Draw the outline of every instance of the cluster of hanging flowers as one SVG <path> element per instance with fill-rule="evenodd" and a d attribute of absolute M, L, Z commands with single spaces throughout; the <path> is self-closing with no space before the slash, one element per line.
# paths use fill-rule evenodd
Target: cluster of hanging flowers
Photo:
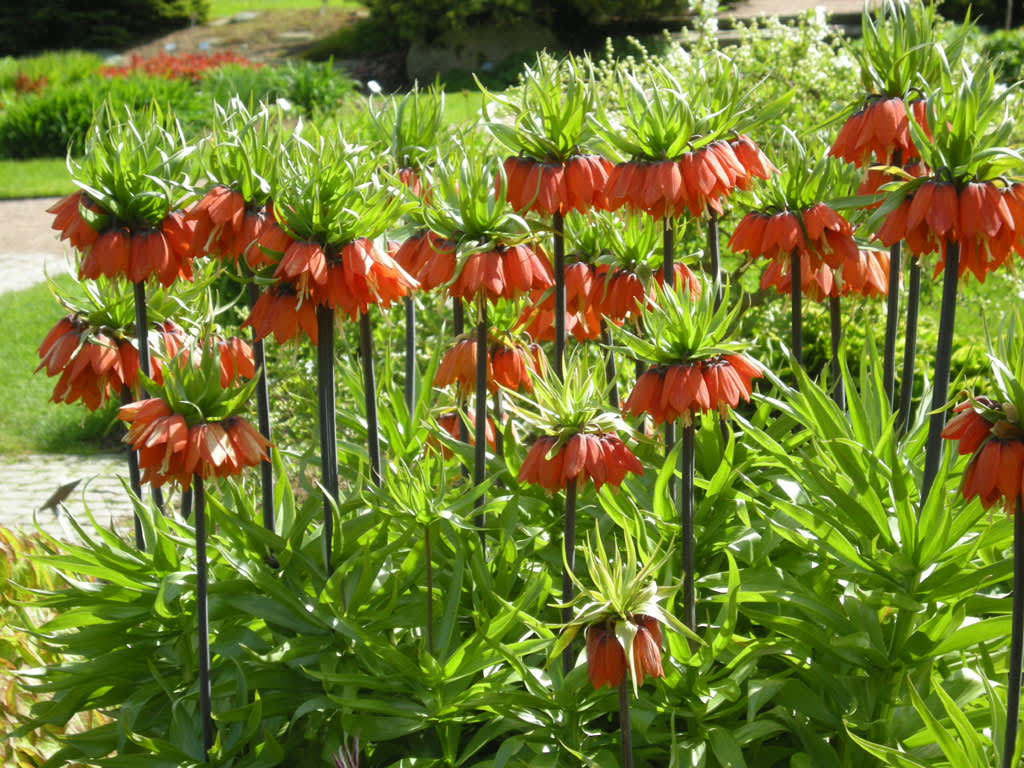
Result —
<path fill-rule="evenodd" d="M 915 99 L 908 102 L 899 97 L 875 97 L 869 99 L 866 105 L 852 114 L 842 126 L 830 150 L 831 155 L 860 167 L 868 166 L 872 160 L 887 164 L 895 157 L 900 157 L 904 165 L 918 156 L 918 151 L 913 141 L 909 124 L 910 114 L 925 133 L 930 135 L 926 117 L 926 102 L 922 99 Z"/>
<path fill-rule="evenodd" d="M 737 344 L 728 340 L 729 329 L 736 317 L 736 309 L 727 312 L 724 301 L 717 311 L 713 306 L 713 292 L 704 292 L 695 302 L 688 298 L 685 286 L 677 285 L 674 289 L 658 288 L 658 301 L 644 309 L 641 319 L 645 332 L 642 337 L 620 328 L 617 333 L 639 359 L 651 361 L 649 368 L 641 374 L 623 406 L 624 413 L 635 416 L 648 413 L 656 423 L 679 420 L 685 425 L 691 424 L 701 414 L 717 411 L 724 416 L 741 401 L 750 402 L 753 380 L 763 375 L 760 366 L 739 350 Z"/>
<path fill-rule="evenodd" d="M 598 491 L 605 482 L 616 487 L 622 483 L 628 473 L 643 474 L 643 466 L 615 433 L 592 433 L 578 432 L 565 439 L 551 435 L 539 436 L 528 450 L 518 473 L 518 482 L 535 484 L 553 493 L 565 489 L 571 480 L 581 481 L 591 480 Z"/>
<path fill-rule="evenodd" d="M 618 688 L 625 674 L 627 664 L 626 653 L 619 639 L 614 622 L 607 621 L 588 626 L 586 633 L 586 651 L 589 679 L 595 690 L 605 685 Z M 630 677 L 642 684 L 648 674 L 654 678 L 665 677 L 661 660 L 662 630 L 658 621 L 652 617 L 639 614 L 625 620 L 635 628 L 631 648 L 632 664 L 630 668 Z"/>
<path fill-rule="evenodd" d="M 986 510 L 1001 500 L 1008 513 L 1012 513 L 1021 497 L 1024 480 L 1024 434 L 1016 407 L 1009 403 L 1000 404 L 984 396 L 965 401 L 955 408 L 956 415 L 946 425 L 941 434 L 943 438 L 957 442 L 957 454 L 970 456 L 961 487 L 963 497 L 968 500 L 977 497 Z"/>
<path fill-rule="evenodd" d="M 916 255 L 940 252 L 934 273 L 942 272 L 944 262 L 945 243 L 956 243 L 960 246 L 959 277 L 969 270 L 980 282 L 984 282 L 987 274 L 1005 264 L 1013 252 L 1024 255 L 1024 184 L 974 180 L 959 184 L 933 177 L 907 182 L 899 194 L 900 199 L 877 231 L 876 236 L 886 247 L 904 239 L 909 249 Z"/>
<path fill-rule="evenodd" d="M 518 211 L 528 210 L 548 214 L 565 214 L 571 211 L 585 212 L 594 207 L 603 207 L 605 187 L 613 167 L 610 161 L 598 155 L 586 154 L 574 154 L 563 162 L 544 162 L 522 155 L 507 158 L 502 165 L 506 181 L 505 198 L 512 208 Z M 495 184 L 500 194 L 500 183 Z"/>
<path fill-rule="evenodd" d="M 270 444 L 240 413 L 256 385 L 255 378 L 243 383 L 240 378 L 222 388 L 223 366 L 221 352 L 213 342 L 174 357 L 164 368 L 163 385 L 147 379 L 145 388 L 152 393 L 151 398 L 121 406 L 117 417 L 129 425 L 124 441 L 137 451 L 143 480 L 157 487 L 174 480 L 183 488 L 189 488 L 193 478 L 197 476 L 205 480 L 235 475 L 267 458 Z"/>
<path fill-rule="evenodd" d="M 540 347 L 536 344 L 520 341 L 508 335 L 499 335 L 493 327 L 489 336 L 486 363 L 486 378 L 488 390 L 493 393 L 498 391 L 499 387 L 516 391 L 533 392 L 532 380 L 534 376 L 543 376 L 546 369 L 546 360 Z M 464 335 L 458 339 L 442 358 L 433 380 L 434 386 L 443 387 L 455 384 L 460 395 L 470 392 L 475 387 L 477 347 L 476 335 Z"/>

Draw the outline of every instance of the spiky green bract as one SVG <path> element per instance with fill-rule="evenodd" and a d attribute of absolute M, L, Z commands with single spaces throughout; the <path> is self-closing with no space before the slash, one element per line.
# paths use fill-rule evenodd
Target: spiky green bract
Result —
<path fill-rule="evenodd" d="M 927 98 L 927 122 L 931 129 L 930 137 L 914 119 L 907 120 L 913 140 L 920 153 L 922 162 L 932 173 L 914 179 L 895 167 L 884 170 L 905 179 L 883 187 L 887 192 L 886 198 L 865 224 L 866 229 L 876 231 L 888 214 L 926 182 L 949 182 L 961 186 L 966 183 L 992 181 L 1005 184 L 1008 172 L 1020 173 L 1024 166 L 1024 155 L 1011 146 L 1014 126 L 1009 110 L 1007 91 L 996 92 L 996 83 L 992 70 L 986 66 L 972 71 L 965 64 L 957 86 L 932 92 Z"/>
<path fill-rule="evenodd" d="M 648 215 L 627 209 L 620 209 L 614 212 L 593 210 L 585 227 L 580 227 L 586 232 L 585 236 L 600 244 L 599 254 L 592 263 L 628 269 L 636 274 L 646 285 L 654 273 L 663 266 L 664 229 L 662 223 Z M 681 218 L 676 221 L 676 242 L 684 240 L 687 221 Z M 677 253 L 676 260 L 682 259 L 685 255 Z"/>
<path fill-rule="evenodd" d="M 418 169 L 431 160 L 442 133 L 444 110 L 444 91 L 436 81 L 429 88 L 421 90 L 417 84 L 400 99 L 391 96 L 384 100 L 370 99 L 370 114 L 380 139 L 387 147 L 396 167 Z"/>
<path fill-rule="evenodd" d="M 490 250 L 499 245 L 514 245 L 532 238 L 531 227 L 523 217 L 509 210 L 505 202 L 506 178 L 502 162 L 477 140 L 464 135 L 452 143 L 449 154 L 439 158 L 429 183 L 431 194 L 423 201 L 422 218 L 429 229 L 455 246 L 456 253 L 460 258 L 471 253 Z M 498 187 L 496 195 L 495 178 Z"/>
<path fill-rule="evenodd" d="M 415 204 L 406 201 L 399 182 L 381 169 L 384 165 L 380 151 L 363 145 L 350 144 L 340 132 L 321 133 L 313 130 L 307 138 L 296 132 L 286 146 L 281 161 L 279 187 L 274 191 L 275 211 L 286 232 L 293 238 L 338 247 L 360 238 L 373 239 L 390 228 L 399 217 Z"/>
<path fill-rule="evenodd" d="M 91 327 L 114 332 L 126 336 L 134 335 L 135 318 L 134 290 L 131 284 L 124 281 L 112 280 L 102 276 L 95 280 L 76 280 L 69 290 L 60 289 L 52 280 L 48 284 L 51 292 L 58 303 L 69 312 L 85 318 Z M 206 295 L 205 291 L 188 291 L 188 300 L 184 301 L 178 296 L 169 294 L 167 290 L 156 287 L 151 289 L 147 296 L 147 315 L 150 322 L 159 322 L 179 314 L 183 307 Z"/>
<path fill-rule="evenodd" d="M 556 59 L 546 52 L 540 52 L 533 66 L 526 65 L 522 74 L 522 85 L 500 94 L 489 92 L 477 81 L 486 98 L 494 102 L 500 109 L 500 114 L 487 114 L 498 119 L 487 124 L 495 137 L 512 152 L 527 156 L 539 162 L 563 163 L 571 157 L 584 152 L 584 145 L 593 140 L 596 131 L 588 119 L 595 109 L 595 93 L 593 85 L 593 67 L 589 57 Z"/>
<path fill-rule="evenodd" d="M 217 348 L 212 341 L 203 341 L 186 347 L 162 367 L 162 385 L 140 373 L 140 377 L 149 396 L 162 399 L 174 413 L 181 414 L 190 427 L 205 423 L 219 422 L 241 413 L 258 383 L 258 376 L 243 383 L 233 383 L 226 387 L 221 387 L 221 365 Z"/>
<path fill-rule="evenodd" d="M 1019 424 L 1024 410 L 1024 340 L 1024 314 L 1016 307 L 1002 320 L 997 338 L 993 340 L 991 336 L 987 334 L 988 355 L 1000 402 L 1010 404 L 1016 412 L 1003 414 L 1012 421 Z"/>
<path fill-rule="evenodd" d="M 930 138 L 916 121 L 909 121 L 913 139 L 920 152 L 922 160 L 940 180 L 959 182 L 992 180 L 1012 169 L 1019 170 L 1024 163 L 1024 157 L 1010 146 L 1014 130 L 1009 108 L 1010 99 L 1006 90 L 996 91 L 996 81 L 991 67 L 983 66 L 973 71 L 965 65 L 960 75 L 958 85 L 949 90 L 944 89 L 931 94 L 928 99 L 927 114 L 932 133 Z"/>
<path fill-rule="evenodd" d="M 528 395 L 505 389 L 512 399 L 507 408 L 522 423 L 540 435 L 558 437 L 548 453 L 549 457 L 557 454 L 573 435 L 582 433 L 599 434 L 630 432 L 630 428 L 618 413 L 607 410 L 607 386 L 591 373 L 598 363 L 588 359 L 587 354 L 579 348 L 568 358 L 563 381 L 554 376 L 542 377 L 531 370 L 534 392 Z"/>
<path fill-rule="evenodd" d="M 754 115 L 750 113 L 745 92 L 749 88 L 725 56 L 714 56 L 681 76 L 664 63 L 649 61 L 631 67 L 621 66 L 615 68 L 613 81 L 607 84 L 613 92 L 611 99 L 597 101 L 597 115 L 590 120 L 601 136 L 627 158 L 648 161 L 677 160 L 687 153 L 737 132 L 745 131 L 779 111 L 789 96 Z"/>
<path fill-rule="evenodd" d="M 648 616 L 700 642 L 677 618 L 660 605 L 660 601 L 668 598 L 677 591 L 677 587 L 658 587 L 654 577 L 668 559 L 669 553 L 663 553 L 658 549 L 649 553 L 640 553 L 631 536 L 623 528 L 621 545 L 616 541 L 610 551 L 606 550 L 599 530 L 595 529 L 581 549 L 589 578 L 589 585 L 567 570 L 579 593 L 570 605 L 578 606 L 575 618 L 564 629 L 551 651 L 549 658 L 554 659 L 569 645 L 582 628 L 609 620 L 614 621 L 617 638 L 625 652 L 628 670 L 634 670 L 633 641 L 638 626 L 629 620 L 638 614 Z M 638 695 L 638 680 L 631 674 L 634 695 Z"/>
<path fill-rule="evenodd" d="M 285 137 L 281 126 L 282 112 L 279 107 L 261 103 L 255 111 L 234 96 L 226 106 L 214 103 L 215 114 L 210 136 L 198 145 L 199 160 L 207 180 L 212 184 L 218 184 L 238 191 L 249 206 L 262 206 L 267 202 L 274 187 L 280 152 Z"/>
<path fill-rule="evenodd" d="M 714 290 L 702 290 L 697 299 L 691 299 L 688 286 L 681 280 L 669 287 L 654 283 L 655 299 L 643 308 L 640 321 L 642 330 L 640 336 L 623 327 L 612 327 L 613 336 L 631 351 L 637 358 L 655 364 L 680 364 L 708 359 L 717 355 L 742 352 L 745 347 L 744 343 L 730 338 L 740 314 L 740 302 L 730 307 L 727 287 L 723 294 L 723 300 L 716 311 Z"/>
<path fill-rule="evenodd" d="M 819 203 L 825 203 L 834 208 L 842 207 L 835 201 L 852 196 L 856 191 L 860 177 L 857 168 L 829 155 L 827 149 L 817 149 L 821 154 L 816 154 L 789 129 L 784 128 L 777 144 L 774 157 L 780 170 L 766 180 L 757 182 L 754 191 L 758 199 L 753 208 L 766 213 L 775 213 L 787 210 L 797 212 Z"/>
<path fill-rule="evenodd" d="M 863 37 L 861 46 L 852 50 L 858 62 L 862 84 L 866 93 L 877 96 L 907 98 L 914 90 L 925 91 L 940 84 L 951 68 L 955 68 L 961 57 L 971 25 L 966 21 L 950 35 L 938 35 L 939 14 L 935 3 L 907 2 L 903 0 L 884 0 L 871 15 L 869 4 L 865 4 L 862 16 Z"/>
<path fill-rule="evenodd" d="M 156 228 L 177 204 L 190 185 L 188 164 L 195 148 L 186 143 L 179 124 L 163 113 L 156 104 L 136 113 L 127 107 L 121 112 L 120 108 L 105 102 L 98 112 L 87 137 L 84 156 L 79 160 L 68 157 L 67 165 L 73 181 L 110 215 L 98 215 L 81 205 L 81 212 L 91 226 L 98 231 L 115 226 L 127 226 L 135 231 Z"/>

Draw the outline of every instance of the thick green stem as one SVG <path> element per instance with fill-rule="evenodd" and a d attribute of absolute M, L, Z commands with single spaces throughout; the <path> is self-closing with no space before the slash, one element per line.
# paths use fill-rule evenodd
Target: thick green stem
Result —
<path fill-rule="evenodd" d="M 196 591 L 199 691 L 201 728 L 204 756 L 208 757 L 208 753 L 214 742 L 211 697 L 209 632 L 208 617 L 208 579 L 206 547 L 205 493 L 202 480 L 198 475 L 193 478 L 195 501 Z"/>
<path fill-rule="evenodd" d="M 336 502 L 338 495 L 338 476 L 336 430 L 336 411 L 334 365 L 334 310 L 325 306 L 317 306 L 316 311 L 318 328 L 317 363 L 318 418 L 319 422 L 321 458 L 321 477 L 323 508 L 323 530 L 325 567 L 329 575 L 333 570 L 331 558 L 333 535 L 333 515 L 332 504 Z"/>
<path fill-rule="evenodd" d="M 266 370 L 265 342 L 261 339 L 253 341 L 254 364 L 258 372 L 257 395 L 257 408 L 258 428 L 261 435 L 270 442 L 271 436 L 268 381 Z M 272 462 L 269 457 L 260 461 L 261 481 L 261 499 L 263 524 L 266 529 L 274 531 L 274 483 Z M 250 311 L 259 297 L 259 289 L 251 280 L 247 285 L 248 298 Z"/>
<path fill-rule="evenodd" d="M 405 311 L 405 370 L 404 393 L 407 410 L 412 413 L 416 399 L 416 349 L 417 345 L 416 334 L 416 306 L 413 298 L 409 297 L 404 299 Z"/>
<path fill-rule="evenodd" d="M 606 347 L 605 360 L 605 372 L 608 389 L 609 406 L 616 411 L 619 409 L 619 398 L 616 380 L 617 376 L 615 356 L 613 349 L 611 347 L 611 335 L 604 319 L 601 320 L 601 330 L 602 344 Z"/>
<path fill-rule="evenodd" d="M 379 430 L 376 397 L 376 388 L 373 355 L 372 330 L 368 313 L 362 313 L 360 317 L 360 354 L 362 361 L 365 409 L 366 413 L 368 450 L 370 463 L 371 480 L 376 486 L 380 486 L 382 481 Z"/>
<path fill-rule="evenodd" d="M 561 213 L 554 213 L 553 218 L 553 247 L 554 295 L 554 324 L 555 328 L 554 349 L 554 373 L 559 380 L 563 379 L 565 349 L 566 341 L 566 306 L 565 273 L 564 219 Z"/>
<path fill-rule="evenodd" d="M 831 352 L 831 381 L 834 400 L 840 409 L 845 409 L 845 391 L 839 355 L 842 332 L 840 297 L 837 295 L 829 297 Z"/>
<path fill-rule="evenodd" d="M 951 241 L 946 246 L 942 297 L 941 302 L 939 330 L 937 343 L 929 424 L 925 450 L 925 463 L 922 482 L 921 504 L 923 508 L 939 468 L 943 451 L 941 432 L 945 423 L 945 406 L 948 399 L 949 380 L 957 298 L 960 245 Z"/>
<path fill-rule="evenodd" d="M 563 549 L 564 557 L 562 579 L 562 620 L 563 626 L 567 626 L 571 623 L 573 616 L 573 610 L 569 605 L 574 595 L 574 586 L 571 576 L 575 568 L 576 509 L 577 501 L 577 478 L 570 478 L 566 489 L 564 522 Z M 573 668 L 573 652 L 570 644 L 562 651 L 562 664 L 563 676 L 567 676 Z"/>
<path fill-rule="evenodd" d="M 902 365 L 899 407 L 896 425 L 900 432 L 904 434 L 908 431 L 911 418 L 911 408 L 914 384 L 918 322 L 921 288 L 921 264 L 919 258 L 912 258 L 909 270 L 907 310 L 903 364 Z"/>
<path fill-rule="evenodd" d="M 722 299 L 721 273 L 719 239 L 719 225 L 718 214 L 708 207 L 708 224 L 706 245 L 709 258 L 709 266 L 712 279 L 712 285 L 715 292 L 714 309 L 719 309 Z"/>
<path fill-rule="evenodd" d="M 151 376 L 151 370 L 148 337 L 148 324 L 146 290 L 144 282 L 133 282 L 136 336 L 138 351 L 139 368 L 147 377 Z M 151 490 L 152 500 L 162 512 L 164 507 L 164 501 L 161 489 L 152 485 Z M 140 382 L 139 389 L 139 400 L 145 400 L 148 396 L 144 387 Z M 144 541 L 139 548 L 144 550 Z"/>
<path fill-rule="evenodd" d="M 797 365 L 802 365 L 802 343 L 803 339 L 802 328 L 802 273 L 799 251 L 795 249 L 791 255 L 791 345 L 793 357 Z"/>
<path fill-rule="evenodd" d="M 621 758 L 620 765 L 624 768 L 633 768 L 633 756 L 629 701 L 630 689 L 629 674 L 627 673 L 620 684 L 618 693 L 619 703 L 619 715 Z"/>
<path fill-rule="evenodd" d="M 1022 654 L 1024 654 L 1024 513 L 1019 495 L 1015 501 L 1014 514 L 1014 573 L 1011 634 L 1006 716 L 1006 724 L 1001 768 L 1011 768 L 1016 745 L 1019 726 L 1020 701 L 1022 676 Z"/>
<path fill-rule="evenodd" d="M 130 486 L 134 496 L 141 499 L 141 475 L 138 460 L 138 453 L 129 447 L 128 455 L 129 477 Z M 133 518 L 135 542 L 138 549 L 144 551 L 145 545 L 143 528 L 138 513 L 133 511 Z M 123 387 L 121 393 L 121 401 L 124 406 L 134 401 L 134 397 L 129 387 Z"/>
<path fill-rule="evenodd" d="M 893 407 L 895 390 L 895 350 L 899 319 L 901 262 L 902 250 L 901 241 L 890 247 L 886 325 L 883 355 L 883 384 L 885 394 L 891 408 Z"/>
<path fill-rule="evenodd" d="M 681 561 L 683 576 L 683 624 L 692 631 L 696 628 L 695 605 L 694 508 L 695 444 L 695 425 L 691 423 L 683 426 L 681 435 L 682 445 L 679 457 L 679 467 L 681 478 L 681 485 L 677 502 L 681 529 Z"/>

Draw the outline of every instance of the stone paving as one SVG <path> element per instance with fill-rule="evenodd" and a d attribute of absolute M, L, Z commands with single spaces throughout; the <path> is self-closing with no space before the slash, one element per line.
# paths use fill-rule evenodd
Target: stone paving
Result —
<path fill-rule="evenodd" d="M 63 502 L 67 512 L 84 522 L 86 506 L 99 524 L 108 528 L 112 521 L 120 528 L 130 520 L 131 508 L 123 492 L 119 476 L 127 477 L 127 464 L 125 455 L 103 455 L 85 456 L 51 454 L 19 456 L 0 456 L 0 527 L 31 529 L 35 518 L 45 530 L 56 536 L 67 536 L 67 529 L 53 509 L 40 510 L 60 486 L 73 481 L 79 482 Z M 0 293 L 23 289 L 44 281 L 46 277 L 67 269 L 66 247 L 50 227 L 53 215 L 45 212 L 58 198 L 39 198 L 22 200 L 0 201 Z"/>

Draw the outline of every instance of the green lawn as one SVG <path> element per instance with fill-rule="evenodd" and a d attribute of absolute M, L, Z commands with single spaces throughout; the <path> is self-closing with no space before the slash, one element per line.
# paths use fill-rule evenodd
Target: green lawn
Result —
<path fill-rule="evenodd" d="M 41 158 L 26 160 L 0 160 L 0 199 L 35 197 L 62 196 L 70 193 L 76 189 L 67 170 L 64 158 Z"/>
<path fill-rule="evenodd" d="M 239 12 L 248 11 L 277 10 L 287 10 L 311 8 L 320 8 L 323 4 L 332 9 L 355 9 L 364 7 L 361 3 L 344 0 L 327 0 L 327 2 L 321 2 L 317 0 L 211 0 L 210 7 L 210 19 L 234 15 Z"/>
<path fill-rule="evenodd" d="M 49 402 L 55 381 L 42 372 L 32 375 L 39 362 L 36 351 L 46 334 L 64 312 L 51 295 L 47 286 L 42 284 L 25 290 L 0 295 L 0 393 L 6 406 L 0 409 L 0 454 L 45 452 L 90 453 L 100 448 L 103 434 L 113 419 L 114 409 L 112 405 L 94 414 L 89 414 L 81 404 L 57 404 Z M 64 275 L 56 281 L 63 287 L 71 286 L 71 279 Z"/>

